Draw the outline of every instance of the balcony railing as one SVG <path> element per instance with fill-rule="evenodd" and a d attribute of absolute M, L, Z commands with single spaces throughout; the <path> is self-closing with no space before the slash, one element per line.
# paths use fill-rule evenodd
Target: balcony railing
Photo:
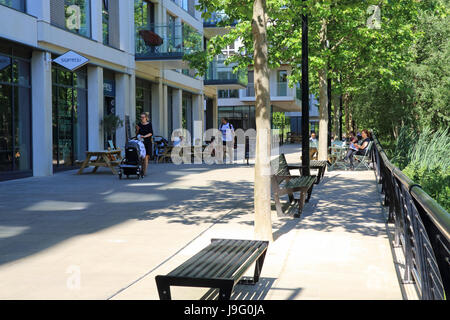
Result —
<path fill-rule="evenodd" d="M 136 45 L 136 59 L 143 60 L 181 59 L 185 54 L 189 54 L 198 51 L 202 51 L 202 35 L 193 28 L 187 25 L 153 25 L 137 28 L 135 41 Z"/>
<path fill-rule="evenodd" d="M 239 88 L 243 88 L 247 86 L 248 81 L 247 74 L 247 70 L 239 70 L 234 73 L 233 70 L 234 64 L 225 65 L 224 60 L 217 59 L 210 63 L 204 81 L 205 85 L 209 85 L 220 86 L 230 88 L 234 87 Z"/>

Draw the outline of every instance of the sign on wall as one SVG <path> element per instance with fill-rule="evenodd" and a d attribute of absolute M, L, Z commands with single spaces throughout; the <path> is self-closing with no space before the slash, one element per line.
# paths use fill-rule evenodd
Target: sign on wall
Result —
<path fill-rule="evenodd" d="M 71 71 L 73 71 L 83 66 L 89 62 L 89 59 L 88 59 L 81 55 L 73 51 L 69 51 L 64 54 L 53 60 L 55 62 L 67 69 Z"/>

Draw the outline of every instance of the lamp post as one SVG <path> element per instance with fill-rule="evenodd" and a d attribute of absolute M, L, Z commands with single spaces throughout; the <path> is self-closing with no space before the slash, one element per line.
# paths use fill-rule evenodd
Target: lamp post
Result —
<path fill-rule="evenodd" d="M 302 97 L 302 162 L 302 175 L 310 175 L 310 169 L 309 146 L 309 81 L 308 52 L 308 19 L 307 14 L 302 14 L 302 79 L 301 83 Z M 306 0 L 302 1 L 306 3 Z"/>

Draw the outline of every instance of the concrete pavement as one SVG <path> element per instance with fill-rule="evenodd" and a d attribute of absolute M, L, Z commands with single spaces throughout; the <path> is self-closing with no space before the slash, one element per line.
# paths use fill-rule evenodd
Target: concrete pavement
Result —
<path fill-rule="evenodd" d="M 154 276 L 168 272 L 208 244 L 211 238 L 253 239 L 253 168 L 244 165 L 222 166 L 160 164 L 151 166 L 149 175 L 143 180 L 120 180 L 106 171 L 93 175 L 75 175 L 75 171 L 60 173 L 52 177 L 25 179 L 0 183 L 0 299 L 158 299 Z M 373 173 L 368 172 L 330 172 L 319 186 L 315 186 L 311 200 L 300 219 L 277 218 L 274 210 L 272 215 L 275 241 L 270 244 L 260 283 L 254 287 L 237 286 L 233 299 L 402 299 Z M 205 289 L 173 288 L 173 299 L 198 299 Z M 285 149 L 289 163 L 297 162 L 298 152 L 290 146 Z"/>

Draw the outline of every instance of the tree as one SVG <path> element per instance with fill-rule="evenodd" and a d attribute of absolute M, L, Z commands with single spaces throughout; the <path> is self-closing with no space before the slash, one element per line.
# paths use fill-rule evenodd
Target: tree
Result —
<path fill-rule="evenodd" d="M 265 240 L 273 240 L 271 219 L 270 154 L 271 149 L 270 102 L 269 79 L 267 25 L 268 19 L 266 0 L 243 1 L 233 0 L 212 1 L 200 0 L 198 8 L 202 11 L 206 11 L 202 17 L 208 18 L 211 12 L 224 12 L 228 17 L 219 22 L 225 25 L 231 25 L 231 21 L 240 21 L 228 34 L 210 39 L 205 52 L 192 54 L 185 57 L 203 76 L 206 72 L 207 64 L 228 45 L 235 42 L 239 37 L 243 42 L 244 46 L 240 50 L 238 54 L 229 58 L 227 62 L 237 62 L 238 68 L 247 69 L 250 64 L 254 65 L 255 97 L 255 115 L 257 136 L 256 141 L 256 152 L 254 198 L 255 220 L 255 238 Z"/>

